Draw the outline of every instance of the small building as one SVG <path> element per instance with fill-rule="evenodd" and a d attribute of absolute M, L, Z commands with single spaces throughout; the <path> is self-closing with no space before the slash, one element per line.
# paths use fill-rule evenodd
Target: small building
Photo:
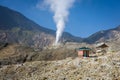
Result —
<path fill-rule="evenodd" d="M 77 48 L 78 54 L 78 56 L 81 57 L 89 57 L 90 51 L 91 49 L 86 47 L 82 47 L 78 49 Z"/>
<path fill-rule="evenodd" d="M 96 45 L 96 50 L 97 48 L 96 52 L 100 53 L 101 52 L 106 53 L 106 51 L 108 47 L 108 45 L 104 43 L 100 43 Z"/>

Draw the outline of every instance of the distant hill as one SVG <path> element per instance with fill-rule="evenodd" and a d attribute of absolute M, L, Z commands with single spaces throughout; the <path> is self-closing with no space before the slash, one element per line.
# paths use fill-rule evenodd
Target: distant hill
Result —
<path fill-rule="evenodd" d="M 95 33 L 88 37 L 89 38 L 84 39 L 85 42 L 91 43 L 104 42 L 110 42 L 115 40 L 116 41 L 120 41 L 120 26 L 117 27 L 112 29 L 107 30 L 103 30 Z"/>
<path fill-rule="evenodd" d="M 55 31 L 50 29 L 48 29 L 37 24 L 33 21 L 25 17 L 25 16 L 18 12 L 10 9 L 6 7 L 0 6 L 0 42 L 16 43 L 24 45 L 32 46 L 37 47 L 42 47 L 50 45 L 55 41 Z M 61 41 L 80 42 L 81 40 L 81 38 L 72 36 L 72 35 L 66 32 L 64 32 Z"/>

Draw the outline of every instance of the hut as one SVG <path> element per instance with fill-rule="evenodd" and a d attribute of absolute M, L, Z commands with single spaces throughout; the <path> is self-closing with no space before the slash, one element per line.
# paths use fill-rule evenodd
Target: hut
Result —
<path fill-rule="evenodd" d="M 86 47 L 82 47 L 77 49 L 78 53 L 78 56 L 81 57 L 89 57 L 90 51 L 91 49 Z"/>
<path fill-rule="evenodd" d="M 98 50 L 95 51 L 99 53 L 100 52 L 106 53 L 106 51 L 108 47 L 108 45 L 104 43 L 99 43 L 96 45 L 96 49 Z"/>

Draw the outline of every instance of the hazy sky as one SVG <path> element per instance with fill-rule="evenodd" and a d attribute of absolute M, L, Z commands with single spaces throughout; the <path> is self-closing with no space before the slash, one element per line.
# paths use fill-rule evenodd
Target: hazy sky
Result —
<path fill-rule="evenodd" d="M 116 26 L 120 25 L 120 0 L 76 0 L 75 4 L 74 5 L 70 10 L 70 13 L 68 21 L 66 26 L 65 31 L 69 32 L 74 35 L 76 36 L 83 37 L 87 37 L 96 32 L 100 30 L 104 30 L 116 27 Z M 10 8 L 20 12 L 27 17 L 42 26 L 48 28 L 55 30 L 56 30 L 55 24 L 52 17 L 53 17 L 53 13 L 49 10 L 44 7 L 46 6 L 37 6 L 37 4 L 42 4 L 43 0 L 0 0 L 0 5 L 2 5 Z M 37 8 L 40 7 L 41 7 L 41 9 Z"/>

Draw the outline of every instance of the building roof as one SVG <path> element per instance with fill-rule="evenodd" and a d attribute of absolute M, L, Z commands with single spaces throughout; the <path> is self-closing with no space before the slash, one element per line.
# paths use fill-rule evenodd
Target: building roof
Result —
<path fill-rule="evenodd" d="M 100 43 L 95 46 L 98 48 L 102 47 L 103 48 L 107 47 L 109 46 L 104 43 Z"/>
<path fill-rule="evenodd" d="M 80 48 L 76 49 L 78 50 L 92 50 L 90 48 L 86 47 L 82 47 Z"/>

